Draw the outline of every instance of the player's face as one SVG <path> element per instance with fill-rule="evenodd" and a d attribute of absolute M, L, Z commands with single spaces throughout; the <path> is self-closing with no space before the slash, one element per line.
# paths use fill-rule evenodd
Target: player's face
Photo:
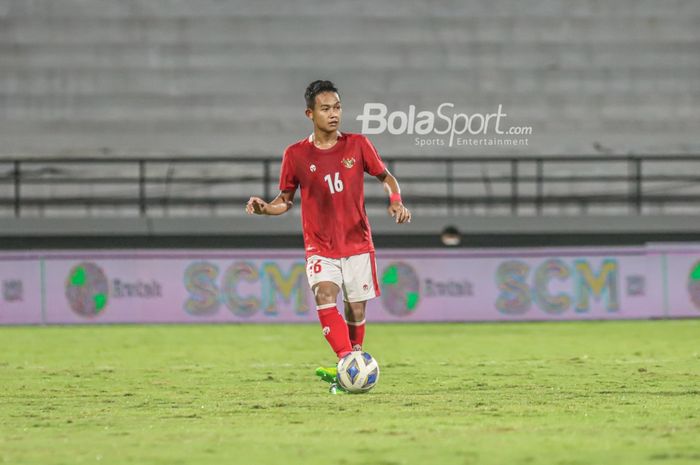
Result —
<path fill-rule="evenodd" d="M 334 132 L 339 128 L 342 114 L 342 110 L 339 95 L 334 92 L 324 92 L 319 94 L 315 98 L 315 105 L 313 109 L 307 109 L 306 114 L 313 122 L 315 127 L 325 132 Z"/>

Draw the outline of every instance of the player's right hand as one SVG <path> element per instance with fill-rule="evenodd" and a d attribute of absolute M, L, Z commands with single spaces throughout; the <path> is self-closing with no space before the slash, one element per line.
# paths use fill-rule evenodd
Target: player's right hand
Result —
<path fill-rule="evenodd" d="M 250 198 L 246 205 L 246 212 L 249 214 L 256 214 L 261 215 L 266 213 L 266 209 L 268 204 L 265 201 L 258 197 L 250 197 Z"/>

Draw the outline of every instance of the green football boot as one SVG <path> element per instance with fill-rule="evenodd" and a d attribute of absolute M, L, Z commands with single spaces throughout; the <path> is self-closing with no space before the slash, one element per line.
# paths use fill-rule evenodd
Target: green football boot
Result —
<path fill-rule="evenodd" d="M 330 384 L 329 389 L 329 394 L 347 393 L 347 391 L 341 387 L 337 381 L 337 367 L 320 367 L 316 369 L 315 373 L 321 380 L 326 382 Z"/>
<path fill-rule="evenodd" d="M 331 384 L 337 383 L 337 367 L 318 367 L 315 372 L 315 373 L 321 380 Z"/>

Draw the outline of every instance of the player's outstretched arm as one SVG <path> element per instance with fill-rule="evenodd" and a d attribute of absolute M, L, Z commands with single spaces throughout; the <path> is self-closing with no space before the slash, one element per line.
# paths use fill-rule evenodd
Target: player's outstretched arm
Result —
<path fill-rule="evenodd" d="M 376 177 L 383 185 L 385 191 L 389 194 L 390 202 L 388 209 L 389 215 L 395 218 L 396 223 L 400 224 L 410 222 L 412 216 L 410 211 L 403 205 L 400 193 L 400 188 L 397 180 L 387 169 L 384 172 Z"/>
<path fill-rule="evenodd" d="M 250 197 L 250 198 L 246 205 L 246 211 L 248 214 L 269 215 L 280 215 L 291 209 L 293 205 L 293 199 L 295 194 L 295 190 L 288 191 L 281 191 L 279 195 L 272 201 L 268 203 L 258 197 Z"/>

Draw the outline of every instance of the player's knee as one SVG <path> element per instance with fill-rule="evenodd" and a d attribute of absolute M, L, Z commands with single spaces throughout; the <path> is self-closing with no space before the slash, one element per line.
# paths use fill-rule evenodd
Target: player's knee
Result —
<path fill-rule="evenodd" d="M 317 304 L 321 305 L 326 304 L 335 303 L 337 299 L 337 292 L 332 286 L 328 286 L 318 285 L 315 290 L 315 295 Z"/>
<path fill-rule="evenodd" d="M 316 300 L 317 304 L 322 305 L 328 304 L 335 303 L 336 299 L 332 294 L 333 293 L 325 292 L 320 292 L 316 294 Z"/>
<path fill-rule="evenodd" d="M 358 322 L 365 319 L 365 306 L 356 304 L 350 304 L 346 302 L 345 307 L 346 318 L 350 321 Z"/>

